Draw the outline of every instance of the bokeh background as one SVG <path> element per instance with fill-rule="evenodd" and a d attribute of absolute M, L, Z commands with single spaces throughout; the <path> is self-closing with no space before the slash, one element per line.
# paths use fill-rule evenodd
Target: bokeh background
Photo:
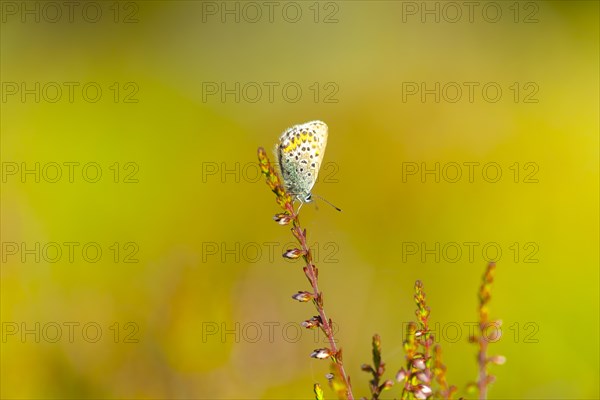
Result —
<path fill-rule="evenodd" d="M 404 363 L 403 328 L 414 316 L 413 281 L 422 279 L 448 369 L 447 380 L 461 388 L 476 378 L 475 347 L 467 342 L 469 324 L 477 321 L 477 292 L 488 258 L 498 259 L 490 316 L 502 320 L 503 336 L 489 351 L 507 356 L 507 364 L 490 368 L 497 379 L 489 391 L 493 399 L 595 399 L 599 397 L 598 161 L 599 15 L 597 2 L 477 2 L 472 14 L 464 3 L 368 1 L 300 2 L 198 2 L 192 1 L 82 2 L 70 9 L 61 2 L 2 2 L 1 36 L 2 265 L 1 270 L 1 398 L 310 399 L 314 382 L 324 383 L 329 363 L 309 358 L 311 350 L 326 345 L 322 337 L 297 327 L 314 313 L 311 306 L 294 302 L 289 296 L 308 287 L 299 264 L 279 257 L 293 239 L 288 229 L 270 220 L 279 209 L 255 166 L 257 146 L 272 148 L 285 127 L 319 118 L 330 126 L 329 144 L 315 192 L 345 210 L 340 214 L 322 202 L 302 208 L 302 218 L 316 253 L 321 285 L 357 396 L 368 395 L 368 376 L 359 365 L 370 360 L 370 336 L 380 333 L 390 378 Z M 399 387 L 386 395 L 399 398 Z"/>

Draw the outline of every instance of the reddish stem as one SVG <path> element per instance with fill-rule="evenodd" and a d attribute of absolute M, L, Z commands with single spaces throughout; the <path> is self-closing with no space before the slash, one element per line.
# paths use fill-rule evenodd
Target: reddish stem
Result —
<path fill-rule="evenodd" d="M 328 339 L 330 347 L 334 354 L 334 363 L 346 387 L 346 396 L 348 400 L 354 400 L 349 377 L 346 373 L 341 359 L 337 357 L 338 351 L 332 328 L 330 324 L 324 309 L 318 285 L 318 279 L 316 269 L 313 263 L 311 250 L 307 244 L 307 239 L 300 225 L 299 218 L 292 205 L 288 203 L 286 206 L 293 219 L 293 227 L 301 245 L 302 249 L 305 253 L 307 277 L 311 284 L 315 301 L 314 303 L 321 319 L 321 325 L 324 332 Z"/>
<path fill-rule="evenodd" d="M 480 331 L 479 344 L 480 348 L 478 354 L 479 374 L 478 383 L 479 396 L 479 400 L 483 400 L 487 399 L 487 372 L 486 368 L 487 362 L 487 349 L 488 343 L 486 339 L 483 334 L 484 332 L 484 323 L 480 323 Z"/>

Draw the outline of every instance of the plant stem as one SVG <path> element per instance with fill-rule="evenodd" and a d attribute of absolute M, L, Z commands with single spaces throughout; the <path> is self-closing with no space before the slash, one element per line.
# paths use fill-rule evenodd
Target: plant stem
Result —
<path fill-rule="evenodd" d="M 485 333 L 486 328 L 489 322 L 489 313 L 488 304 L 490 301 L 490 296 L 491 286 L 493 282 L 496 265 L 494 262 L 489 262 L 481 283 L 479 294 L 479 330 L 480 330 L 478 339 L 479 349 L 478 355 L 479 375 L 477 383 L 479 394 L 479 400 L 483 400 L 487 399 L 487 388 L 490 382 L 490 377 L 487 372 L 487 366 L 488 362 L 487 349 L 489 343 Z"/>
<path fill-rule="evenodd" d="M 344 368 L 342 360 L 337 356 L 338 350 L 330 321 L 327 317 L 322 300 L 318 285 L 318 275 L 316 266 L 313 264 L 312 253 L 307 243 L 307 239 L 304 231 L 301 227 L 298 214 L 295 211 L 292 206 L 288 204 L 287 209 L 293 219 L 293 229 L 302 249 L 305 253 L 306 269 L 306 275 L 312 287 L 313 294 L 315 301 L 314 303 L 320 317 L 322 328 L 329 341 L 330 348 L 335 355 L 333 359 L 339 374 L 346 387 L 346 398 L 349 400 L 354 400 L 350 380 Z"/>
<path fill-rule="evenodd" d="M 479 341 L 479 345 L 480 347 L 478 355 L 479 373 L 478 383 L 479 395 L 479 400 L 483 400 L 487 399 L 487 373 L 486 369 L 487 359 L 486 353 L 488 344 L 486 339 L 480 334 Z M 484 328 L 483 326 L 480 326 L 480 331 L 483 332 Z"/>

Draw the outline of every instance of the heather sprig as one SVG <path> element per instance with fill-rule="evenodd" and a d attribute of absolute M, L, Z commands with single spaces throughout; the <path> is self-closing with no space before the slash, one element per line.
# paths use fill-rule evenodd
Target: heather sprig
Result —
<path fill-rule="evenodd" d="M 315 383 L 313 388 L 315 395 L 315 399 L 318 400 L 324 400 L 324 393 L 321 387 L 318 383 Z"/>
<path fill-rule="evenodd" d="M 431 384 L 433 376 L 431 365 L 432 361 L 431 352 L 431 346 L 433 342 L 433 336 L 429 329 L 429 321 L 430 309 L 426 303 L 426 296 L 424 291 L 422 282 L 418 280 L 415 283 L 415 292 L 414 299 L 417 306 L 416 314 L 417 322 L 410 322 L 407 327 L 406 338 L 404 342 L 404 348 L 406 355 L 406 369 L 402 368 L 397 374 L 396 379 L 403 384 L 402 400 L 417 399 L 421 400 L 426 399 L 432 395 L 432 391 Z"/>
<path fill-rule="evenodd" d="M 381 355 L 381 339 L 379 335 L 375 334 L 372 340 L 372 353 L 373 365 L 364 364 L 361 366 L 361 370 L 372 374 L 372 378 L 369 383 L 370 383 L 369 387 L 371 392 L 372 400 L 378 400 L 382 392 L 389 389 L 393 386 L 393 381 L 389 380 L 381 381 L 385 372 L 385 364 L 382 360 Z"/>
<path fill-rule="evenodd" d="M 291 196 L 286 192 L 282 180 L 270 161 L 264 148 L 260 147 L 258 150 L 259 165 L 263 174 L 266 178 L 267 184 L 277 197 L 277 203 L 287 212 L 282 214 L 277 214 L 274 218 L 277 222 L 284 225 L 289 223 L 292 219 L 290 214 L 294 214 L 293 203 Z M 282 224 L 282 220 L 286 222 Z"/>
<path fill-rule="evenodd" d="M 487 372 L 487 367 L 489 363 L 501 365 L 505 363 L 505 357 L 500 355 L 488 356 L 487 353 L 489 342 L 497 342 L 500 338 L 500 332 L 501 320 L 490 320 L 489 315 L 489 305 L 491 298 L 491 287 L 494 280 L 496 265 L 494 262 L 490 262 L 483 276 L 479 292 L 479 330 L 478 334 L 470 338 L 471 342 L 475 343 L 479 346 L 477 358 L 479 369 L 477 382 L 470 385 L 478 390 L 480 400 L 487 399 L 487 394 L 488 386 L 495 381 L 495 377 Z M 493 334 L 489 333 L 489 327 L 493 327 Z"/>
<path fill-rule="evenodd" d="M 323 294 L 318 287 L 318 270 L 313 261 L 313 255 L 307 244 L 307 231 L 301 227 L 298 214 L 294 206 L 294 199 L 286 190 L 282 179 L 271 163 L 264 149 L 258 148 L 259 165 L 269 187 L 275 193 L 277 204 L 284 210 L 273 217 L 279 225 L 291 225 L 291 230 L 298 243 L 297 247 L 286 250 L 283 254 L 284 258 L 295 260 L 301 258 L 304 262 L 303 271 L 310 285 L 310 290 L 301 290 L 290 297 L 301 303 L 311 302 L 315 306 L 316 314 L 303 321 L 300 325 L 307 329 L 320 329 L 328 339 L 329 347 L 315 349 L 309 356 L 316 359 L 330 359 L 330 373 L 326 374 L 329 385 L 340 399 L 354 400 L 349 377 L 345 371 L 342 359 L 342 349 L 337 347 L 332 328 L 332 320 L 327 318 L 324 307 Z M 442 360 L 442 351 L 439 345 L 433 346 L 434 337 L 430 329 L 429 318 L 431 310 L 426 302 L 426 295 L 421 281 L 417 280 L 415 284 L 416 321 L 409 323 L 403 345 L 406 356 L 406 365 L 396 373 L 396 380 L 402 387 L 401 400 L 425 400 L 431 397 L 451 400 L 457 388 L 447 382 L 446 373 L 447 369 Z M 477 381 L 468 385 L 479 392 L 479 399 L 486 399 L 488 386 L 495 378 L 486 371 L 488 364 L 502 364 L 506 361 L 502 355 L 488 356 L 487 349 L 490 341 L 499 340 L 501 321 L 489 320 L 489 310 L 490 294 L 496 267 L 495 263 L 488 263 L 479 292 L 479 332 L 471 337 L 470 341 L 479 345 L 477 357 L 479 369 Z M 385 366 L 381 354 L 381 339 L 376 333 L 372 340 L 373 365 L 363 364 L 360 369 L 371 374 L 372 379 L 368 382 L 372 400 L 378 400 L 383 391 L 391 388 L 394 384 L 392 380 L 384 380 Z M 324 392 L 317 382 L 313 387 L 316 400 L 324 400 Z M 489 327 L 494 327 L 494 333 L 489 335 Z"/>
<path fill-rule="evenodd" d="M 435 345 L 433 349 L 434 351 L 433 360 L 434 358 L 433 367 L 433 373 L 434 377 L 440 388 L 434 393 L 434 397 L 438 397 L 447 400 L 452 400 L 453 394 L 457 391 L 457 387 L 453 385 L 449 385 L 447 381 L 446 376 L 447 367 L 443 364 L 442 357 L 442 350 L 440 345 Z"/>
<path fill-rule="evenodd" d="M 286 191 L 282 180 L 270 161 L 265 150 L 261 146 L 258 150 L 259 165 L 269 187 L 275 193 L 277 204 L 285 211 L 274 216 L 274 220 L 281 225 L 293 224 L 291 230 L 300 247 L 286 250 L 282 257 L 290 259 L 298 259 L 302 257 L 304 261 L 303 271 L 311 286 L 311 291 L 302 290 L 291 297 L 300 302 L 312 302 L 318 314 L 304 321 L 301 325 L 308 329 L 320 329 L 328 339 L 329 347 L 316 349 L 309 356 L 318 359 L 330 359 L 333 367 L 331 373 L 326 375 L 330 385 L 341 399 L 354 400 L 349 377 L 345 371 L 342 358 L 342 350 L 338 348 L 333 332 L 331 319 L 327 318 L 324 307 L 323 296 L 318 287 L 318 270 L 313 261 L 312 253 L 307 243 L 307 231 L 301 227 L 298 214 L 294 208 L 292 196 Z M 314 391 L 317 399 L 323 399 L 323 393 L 320 385 L 314 385 Z"/>
<path fill-rule="evenodd" d="M 429 323 L 430 307 L 427 306 L 426 301 L 426 295 L 423 289 L 423 284 L 419 279 L 415 283 L 415 294 L 414 299 L 417 305 L 417 309 L 415 312 L 419 326 L 419 330 L 415 333 L 416 339 L 423 347 L 423 355 L 426 365 L 426 371 L 431 372 L 431 346 L 433 342 L 433 337 L 429 329 Z"/>

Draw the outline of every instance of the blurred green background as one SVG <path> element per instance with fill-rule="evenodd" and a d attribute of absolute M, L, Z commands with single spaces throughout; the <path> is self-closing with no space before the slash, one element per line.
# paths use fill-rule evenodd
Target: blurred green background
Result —
<path fill-rule="evenodd" d="M 599 15 L 597 2 L 497 2 L 457 3 L 372 1 L 306 2 L 211 2 L 179 1 L 50 3 L 2 1 L 1 38 L 2 265 L 1 270 L 1 398 L 99 398 L 290 399 L 311 398 L 313 382 L 324 383 L 329 363 L 309 358 L 311 350 L 326 345 L 322 336 L 298 329 L 298 323 L 313 316 L 312 306 L 293 302 L 289 295 L 308 288 L 300 265 L 280 258 L 294 238 L 270 219 L 279 210 L 256 168 L 256 147 L 271 149 L 285 127 L 319 118 L 329 124 L 329 143 L 315 192 L 345 210 L 340 214 L 325 204 L 303 206 L 302 219 L 315 250 L 327 312 L 333 318 L 356 397 L 368 394 L 368 377 L 359 367 L 370 360 L 370 336 L 379 332 L 390 379 L 404 363 L 403 328 L 414 317 L 413 284 L 422 279 L 448 367 L 448 382 L 462 387 L 476 378 L 475 347 L 467 342 L 469 324 L 477 321 L 477 291 L 488 258 L 498 259 L 490 315 L 503 321 L 503 336 L 489 351 L 507 356 L 507 364 L 491 368 L 498 381 L 490 388 L 490 399 L 595 399 L 599 397 L 598 162 Z M 397 387 L 386 398 L 400 397 Z"/>

